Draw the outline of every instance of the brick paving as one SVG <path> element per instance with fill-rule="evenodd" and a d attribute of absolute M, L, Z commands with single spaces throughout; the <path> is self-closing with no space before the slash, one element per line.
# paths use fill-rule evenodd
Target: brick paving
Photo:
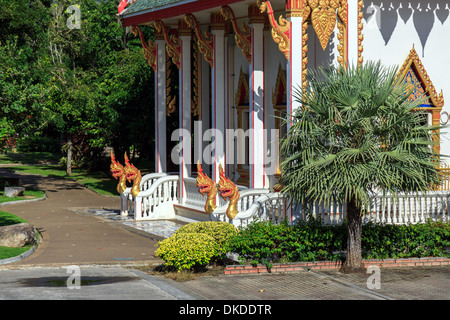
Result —
<path fill-rule="evenodd" d="M 180 284 L 180 287 L 201 299 L 230 300 L 244 299 L 257 300 L 398 300 L 450 300 L 450 266 L 429 267 L 380 268 L 380 289 L 368 289 L 367 282 L 371 274 L 343 274 L 336 271 L 301 271 L 289 273 L 260 274 L 252 275 L 225 275 L 217 277 L 201 278 Z"/>

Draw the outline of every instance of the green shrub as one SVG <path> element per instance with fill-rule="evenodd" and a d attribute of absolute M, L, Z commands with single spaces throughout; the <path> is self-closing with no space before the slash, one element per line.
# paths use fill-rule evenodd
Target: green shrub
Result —
<path fill-rule="evenodd" d="M 450 224 L 439 222 L 429 222 L 424 224 L 398 225 L 392 225 L 368 224 L 363 227 L 362 234 L 362 242 L 363 256 L 368 259 L 404 258 L 409 257 L 425 257 L 450 256 L 450 254 L 446 252 L 446 248 L 450 247 Z"/>
<path fill-rule="evenodd" d="M 225 222 L 211 221 L 206 221 L 204 222 L 197 222 L 188 224 L 183 226 L 177 230 L 175 234 L 190 233 L 199 233 L 206 234 L 210 236 L 214 239 L 214 243 L 216 247 L 217 258 L 220 258 L 229 251 L 229 242 L 232 237 L 237 234 L 237 228 L 233 225 Z"/>
<path fill-rule="evenodd" d="M 272 262 L 312 261 L 319 260 L 335 260 L 340 258 L 342 247 L 345 242 L 344 235 L 340 227 L 335 227 L 323 225 L 313 220 L 309 222 L 301 222 L 294 225 L 290 225 L 285 221 L 280 224 L 276 225 L 269 221 L 252 223 L 249 227 L 240 231 L 230 242 L 230 250 L 238 254 L 240 258 L 249 261 L 253 264 L 261 263 L 271 267 Z"/>
<path fill-rule="evenodd" d="M 179 271 L 189 269 L 200 267 L 208 265 L 210 261 L 216 254 L 216 247 L 214 239 L 210 235 L 201 233 L 180 233 L 172 235 L 173 236 L 162 241 L 158 242 L 159 247 L 156 251 L 156 256 L 164 260 L 166 266 L 175 268 Z"/>
<path fill-rule="evenodd" d="M 242 260 L 248 261 L 253 264 L 261 263 L 266 265 L 270 268 L 273 262 L 315 261 L 322 260 L 341 260 L 346 249 L 347 237 L 347 228 L 346 224 L 338 226 L 327 226 L 316 220 L 305 222 L 301 221 L 297 224 L 290 225 L 286 222 L 276 225 L 269 221 L 252 223 L 248 228 L 242 230 L 230 240 L 230 251 L 238 254 Z M 364 259 L 380 259 L 393 258 L 445 256 L 450 257 L 450 253 L 445 250 L 450 247 L 450 223 L 430 222 L 425 224 L 407 225 L 395 225 L 365 224 L 362 229 L 362 255 Z"/>

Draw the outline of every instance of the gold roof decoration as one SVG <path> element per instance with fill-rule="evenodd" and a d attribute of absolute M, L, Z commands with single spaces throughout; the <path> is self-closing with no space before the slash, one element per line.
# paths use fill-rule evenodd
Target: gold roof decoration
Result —
<path fill-rule="evenodd" d="M 412 95 L 415 95 L 411 98 L 417 98 L 421 95 L 426 95 L 430 102 L 431 107 L 443 108 L 444 102 L 443 93 L 442 91 L 438 94 L 421 61 L 414 47 L 413 47 L 398 73 L 397 75 L 400 79 L 404 79 L 414 85 L 415 87 Z"/>

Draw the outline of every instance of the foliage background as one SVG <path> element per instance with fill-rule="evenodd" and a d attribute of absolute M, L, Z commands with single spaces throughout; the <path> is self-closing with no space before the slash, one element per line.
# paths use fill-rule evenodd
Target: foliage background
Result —
<path fill-rule="evenodd" d="M 230 251 L 238 254 L 243 261 L 255 264 L 265 264 L 270 268 L 273 263 L 282 262 L 337 260 L 343 260 L 345 255 L 347 238 L 347 225 L 345 224 L 335 226 L 325 225 L 322 221 L 311 219 L 307 222 L 301 221 L 296 224 L 291 225 L 286 222 L 276 225 L 269 221 L 252 223 L 248 228 L 242 230 L 230 240 Z M 421 257 L 450 257 L 450 223 L 430 222 L 423 224 L 397 225 L 386 225 L 369 223 L 362 226 L 362 259 L 377 259 Z"/>
<path fill-rule="evenodd" d="M 0 144 L 3 149 L 14 145 L 27 151 L 60 151 L 69 139 L 73 143 L 74 160 L 89 167 L 102 165 L 104 146 L 113 146 L 120 161 L 124 151 L 129 151 L 135 163 L 144 158 L 151 159 L 153 136 L 152 130 L 154 101 L 153 96 L 153 73 L 143 56 L 140 41 L 132 35 L 129 29 L 121 27 L 117 19 L 117 1 L 103 0 L 57 0 L 22 0 L 12 1 L 0 0 Z M 66 23 L 73 13 L 65 11 L 72 4 L 80 6 L 81 24 L 79 29 L 69 29 Z M 153 30 L 143 28 L 146 38 L 150 38 Z"/>

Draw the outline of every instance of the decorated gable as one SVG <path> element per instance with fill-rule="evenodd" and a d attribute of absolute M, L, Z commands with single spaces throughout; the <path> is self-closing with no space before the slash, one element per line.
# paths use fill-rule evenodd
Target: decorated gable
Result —
<path fill-rule="evenodd" d="M 435 109 L 441 110 L 444 104 L 443 94 L 442 92 L 438 95 L 417 53 L 413 47 L 403 65 L 398 75 L 410 86 L 408 86 L 411 92 L 407 100 L 412 101 L 423 100 L 420 107 L 438 111 Z"/>

